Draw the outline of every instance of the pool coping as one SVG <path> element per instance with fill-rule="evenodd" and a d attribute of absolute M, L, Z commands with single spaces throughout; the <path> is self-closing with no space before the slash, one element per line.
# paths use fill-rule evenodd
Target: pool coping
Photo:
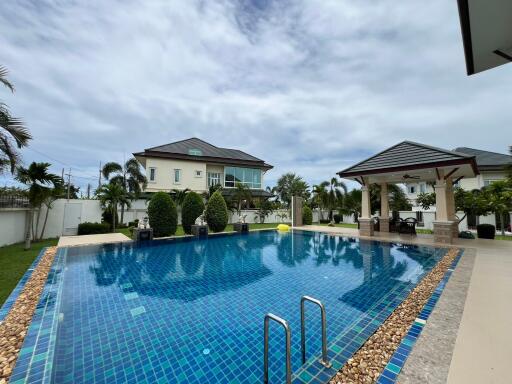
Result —
<path fill-rule="evenodd" d="M 18 384 L 30 382 L 44 383 L 50 383 L 52 378 L 54 345 L 57 337 L 57 328 L 60 314 L 58 313 L 63 285 L 63 271 L 67 254 L 67 249 L 72 247 L 59 247 L 46 281 L 26 336 L 10 379 L 12 384 Z M 329 358 L 333 364 L 332 368 L 325 368 L 318 360 L 316 356 L 311 357 L 304 366 L 294 373 L 293 383 L 325 383 L 335 376 L 344 363 L 351 357 L 395 310 L 386 312 L 376 313 L 372 311 L 364 315 L 344 333 L 339 335 L 329 345 Z M 173 243 L 193 241 L 199 238 L 191 236 L 184 236 L 161 239 L 155 239 L 152 243 Z M 396 295 L 393 299 L 391 307 L 396 308 L 411 292 Z M 422 244 L 411 244 L 415 246 L 424 246 L 436 249 L 446 253 L 449 248 L 440 245 Z M 230 232 L 222 232 L 211 235 L 218 237 L 237 235 L 243 236 L 248 233 Z M 132 240 L 105 244 L 106 246 L 131 245 L 138 242 Z M 337 236 L 362 240 L 358 237 L 315 231 L 330 236 Z M 373 307 L 377 308 L 388 296 L 394 295 L 392 291 Z M 276 231 L 276 228 L 265 228 L 257 231 Z M 80 247 L 97 247 L 102 245 L 80 245 Z M 388 243 L 407 244 L 407 242 L 387 241 Z M 386 242 L 379 239 L 372 239 L 371 242 Z M 343 359 L 343 363 L 336 359 L 340 357 Z M 300 228 L 292 231 L 303 232 Z"/>
<path fill-rule="evenodd" d="M 37 267 L 41 259 L 45 253 L 48 247 L 43 247 L 39 253 L 22 276 L 15 287 L 0 308 L 0 324 L 2 323 L 15 303 L 26 284 L 29 280 L 33 272 Z"/>

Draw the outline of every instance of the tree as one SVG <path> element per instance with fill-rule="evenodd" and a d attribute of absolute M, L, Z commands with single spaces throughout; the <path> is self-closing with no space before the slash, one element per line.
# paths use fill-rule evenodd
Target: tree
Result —
<path fill-rule="evenodd" d="M 234 189 L 232 190 L 231 201 L 239 217 L 241 216 L 242 204 L 252 203 L 252 194 L 250 189 L 244 184 L 237 182 Z"/>
<path fill-rule="evenodd" d="M 135 158 L 128 159 L 123 166 L 115 162 L 109 162 L 104 165 L 102 169 L 102 176 L 111 183 L 116 183 L 120 185 L 125 192 L 129 192 L 132 199 L 137 198 L 142 191 L 147 187 L 147 179 L 142 172 L 140 165 Z M 126 204 L 122 203 L 121 206 L 121 215 L 120 222 L 124 224 L 124 210 Z"/>
<path fill-rule="evenodd" d="M 69 198 L 72 199 L 78 199 L 79 197 L 78 193 L 80 192 L 80 187 L 78 187 L 72 184 L 70 184 L 69 187 Z M 66 182 L 63 187 L 64 191 L 64 192 L 61 197 L 67 198 L 68 196 L 68 183 Z"/>
<path fill-rule="evenodd" d="M 303 218 L 303 224 L 306 225 L 310 225 L 312 224 L 313 216 L 311 208 L 307 206 L 304 206 L 303 209 L 302 216 L 303 214 L 302 220 Z"/>
<path fill-rule="evenodd" d="M 260 223 L 264 223 L 267 216 L 271 214 L 273 211 L 273 203 L 268 200 L 261 200 L 257 202 L 256 201 L 256 205 L 257 211 L 255 215 L 255 219 L 259 221 Z"/>
<path fill-rule="evenodd" d="M 175 234 L 177 227 L 177 211 L 176 206 L 170 195 L 164 192 L 157 192 L 152 197 L 148 205 L 148 214 L 149 222 L 153 230 L 154 236 L 157 237 L 170 236 Z"/>
<path fill-rule="evenodd" d="M 16 147 L 19 149 L 27 145 L 32 136 L 21 120 L 12 116 L 7 105 L 0 101 L 0 173 L 8 167 L 10 168 L 10 172 L 14 173 L 19 162 L 20 155 Z M 0 66 L 0 83 L 7 87 L 10 91 L 14 93 L 14 87 L 6 77 L 8 72 L 5 67 Z"/>
<path fill-rule="evenodd" d="M 325 181 L 321 183 L 313 186 L 312 191 L 313 198 L 312 199 L 312 205 L 316 205 L 319 209 L 319 221 L 323 220 L 323 209 L 327 208 L 328 204 L 328 195 L 327 190 L 328 182 Z"/>
<path fill-rule="evenodd" d="M 279 178 L 277 182 L 276 188 L 276 192 L 279 197 L 280 201 L 284 203 L 288 209 L 291 204 L 291 200 L 292 196 L 298 196 L 304 198 L 306 201 L 309 197 L 309 187 L 307 183 L 299 176 L 294 173 L 286 173 Z"/>
<path fill-rule="evenodd" d="M 191 234 L 191 227 L 195 222 L 198 217 L 203 213 L 204 209 L 204 205 L 203 198 L 198 194 L 194 192 L 188 192 L 184 198 L 182 209 L 182 223 L 183 229 L 186 234 Z"/>
<path fill-rule="evenodd" d="M 505 233 L 504 217 L 508 212 L 512 210 L 512 182 L 509 180 L 501 180 L 493 182 L 488 186 L 484 187 L 482 192 L 487 201 L 489 211 L 500 217 L 501 233 L 504 237 Z"/>
<path fill-rule="evenodd" d="M 53 206 L 53 203 L 58 199 L 63 197 L 66 190 L 65 185 L 59 184 L 54 185 L 54 187 L 49 190 L 46 197 L 43 202 L 43 204 L 46 208 L 45 216 L 42 229 L 39 237 L 39 241 L 43 239 L 45 231 L 49 213 Z M 39 214 L 38 215 L 38 223 L 39 221 Z M 41 212 L 40 208 L 39 213 Z"/>
<path fill-rule="evenodd" d="M 48 195 L 50 189 L 53 185 L 54 188 L 62 184 L 62 178 L 54 174 L 48 173 L 49 163 L 39 163 L 33 162 L 26 168 L 19 166 L 17 169 L 16 180 L 25 185 L 28 186 L 28 196 L 30 207 L 27 228 L 25 236 L 25 250 L 30 249 L 33 226 L 34 215 L 35 209 L 40 208 L 43 202 Z"/>
<path fill-rule="evenodd" d="M 220 232 L 224 230 L 227 225 L 228 219 L 228 212 L 226 203 L 220 191 L 216 191 L 210 198 L 208 202 L 206 207 L 205 214 L 206 221 L 210 229 L 214 232 Z"/>
<path fill-rule="evenodd" d="M 338 206 L 342 206 L 343 196 L 347 193 L 347 189 L 346 185 L 342 182 L 338 181 L 336 177 L 334 177 L 328 182 L 327 199 L 327 204 L 329 211 L 329 218 L 332 222 L 333 216 L 333 210 Z"/>
<path fill-rule="evenodd" d="M 119 204 L 130 204 L 130 196 L 123 188 L 120 184 L 116 182 L 111 183 L 102 185 L 101 187 L 97 189 L 96 193 L 100 201 L 102 208 L 110 212 L 112 216 L 112 230 L 114 233 L 116 229 L 116 225 L 117 209 Z"/>
<path fill-rule="evenodd" d="M 344 199 L 343 204 L 340 210 L 342 214 L 351 215 L 353 216 L 355 221 L 358 221 L 358 217 L 360 216 L 361 211 L 362 193 L 360 189 L 353 189 L 346 194 Z"/>

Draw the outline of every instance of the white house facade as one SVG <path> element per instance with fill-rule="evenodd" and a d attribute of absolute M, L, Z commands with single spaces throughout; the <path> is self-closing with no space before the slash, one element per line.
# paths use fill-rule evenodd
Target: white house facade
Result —
<path fill-rule="evenodd" d="M 471 178 L 462 178 L 459 180 L 455 180 L 454 186 L 469 190 L 480 189 L 496 181 L 507 179 L 509 173 L 508 166 L 512 165 L 512 156 L 504 154 L 464 147 L 459 147 L 453 151 L 475 157 L 479 174 Z M 407 197 L 411 201 L 413 214 L 404 211 L 400 213 L 401 217 L 414 216 L 422 223 L 425 228 L 431 229 L 432 222 L 435 220 L 435 206 L 426 211 L 415 202 L 420 193 L 430 193 L 435 191 L 432 185 L 424 182 L 416 182 L 412 180 L 405 183 Z M 485 216 L 473 217 L 469 216 L 460 224 L 460 230 L 472 229 L 481 223 L 491 224 L 500 227 L 499 218 L 497 220 L 494 214 Z M 505 219 L 505 227 L 509 226 L 512 219 L 512 212 Z"/>
<path fill-rule="evenodd" d="M 250 188 L 253 196 L 267 197 L 271 196 L 264 188 L 264 174 L 273 167 L 262 160 L 239 150 L 218 147 L 197 138 L 191 138 L 184 140 L 146 149 L 142 152 L 134 153 L 135 157 L 145 169 L 148 181 L 146 192 L 170 191 L 187 189 L 200 193 L 208 191 L 211 186 L 222 185 L 223 193 L 229 195 L 229 191 L 235 188 L 236 184 L 240 183 Z"/>

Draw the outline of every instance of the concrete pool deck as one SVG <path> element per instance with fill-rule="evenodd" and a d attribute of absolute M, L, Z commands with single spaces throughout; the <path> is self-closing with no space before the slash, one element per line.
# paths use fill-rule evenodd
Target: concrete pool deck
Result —
<path fill-rule="evenodd" d="M 469 383 L 510 383 L 510 361 L 512 357 L 512 334 L 508 329 L 512 323 L 512 305 L 510 299 L 512 295 L 512 242 L 500 240 L 470 239 L 455 239 L 453 246 L 463 248 L 471 249 L 474 254 L 474 263 L 471 273 L 466 273 L 466 281 L 470 278 L 462 315 L 454 344 L 446 380 L 442 377 L 434 378 L 426 374 L 416 378 L 415 383 L 435 383 L 445 381 L 450 384 Z M 358 229 L 312 225 L 300 227 L 301 229 L 369 239 L 389 241 L 399 241 L 416 244 L 447 246 L 434 243 L 432 235 L 399 235 L 395 233 L 377 233 L 372 237 L 359 236 Z M 425 372 L 435 369 L 435 358 L 429 361 L 433 366 L 423 366 Z M 449 353 L 441 353 L 437 353 L 437 360 L 449 358 Z M 405 373 L 409 363 L 414 363 L 412 354 L 404 368 Z M 446 289 L 441 297 L 450 294 L 450 290 Z M 426 331 L 422 338 L 427 338 L 430 333 Z M 408 382 L 400 377 L 398 382 Z M 462 266 L 458 265 L 456 271 Z"/>
<path fill-rule="evenodd" d="M 131 241 L 133 240 L 123 234 L 119 233 L 109 233 L 105 234 L 84 235 L 76 236 L 64 236 L 60 237 L 57 247 L 61 247 L 75 246 L 88 245 L 110 243 L 127 241 Z"/>

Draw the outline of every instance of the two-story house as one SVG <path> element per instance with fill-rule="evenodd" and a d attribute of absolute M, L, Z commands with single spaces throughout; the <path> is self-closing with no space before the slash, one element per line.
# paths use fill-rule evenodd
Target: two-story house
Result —
<path fill-rule="evenodd" d="M 504 154 L 464 147 L 455 148 L 454 151 L 475 157 L 479 173 L 475 178 L 464 178 L 457 181 L 455 185 L 466 190 L 480 189 L 490 184 L 495 181 L 507 179 L 509 171 L 508 168 L 512 163 L 512 156 Z M 421 207 L 416 204 L 416 199 L 419 194 L 425 192 L 429 193 L 434 191 L 433 186 L 424 182 L 417 182 L 412 181 L 405 183 L 407 195 L 413 206 L 412 210 L 416 212 L 416 217 L 422 221 L 424 216 L 422 211 L 424 211 Z M 500 226 L 499 219 L 492 215 L 477 217 L 468 217 L 462 224 L 461 229 L 465 229 L 465 227 L 473 228 L 480 223 L 487 223 L 495 225 L 499 228 Z M 505 228 L 511 223 L 512 211 L 510 215 L 505 217 Z M 435 212 L 435 207 L 431 207 L 430 212 Z"/>
<path fill-rule="evenodd" d="M 182 190 L 187 188 L 198 193 L 208 191 L 210 186 L 222 185 L 224 196 L 228 196 L 238 183 L 244 184 L 250 189 L 254 197 L 268 197 L 272 196 L 264 188 L 264 174 L 273 167 L 262 160 L 239 150 L 218 147 L 197 138 L 187 139 L 146 149 L 142 152 L 134 153 L 135 158 L 140 162 L 145 169 L 148 181 L 146 192 L 150 193 L 160 191 Z"/>

